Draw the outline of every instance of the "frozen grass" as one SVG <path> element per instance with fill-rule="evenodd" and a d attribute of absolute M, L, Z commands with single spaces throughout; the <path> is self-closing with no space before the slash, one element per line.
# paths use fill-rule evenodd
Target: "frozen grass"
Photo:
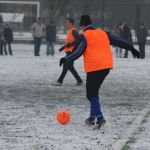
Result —
<path fill-rule="evenodd" d="M 113 148 L 127 150 L 125 149 L 138 150 L 150 150 L 150 117 L 149 113 L 150 87 L 150 56 L 150 52 L 148 51 L 147 60 L 136 60 L 130 57 L 129 59 L 114 59 L 116 69 L 112 70 L 102 87 L 100 94 L 103 112 L 107 121 L 106 125 L 98 131 L 95 131 L 90 127 L 85 126 L 84 121 L 89 113 L 89 104 L 86 98 L 85 87 L 85 80 L 86 76 L 83 71 L 83 65 L 82 58 L 75 63 L 77 70 L 84 80 L 84 86 L 75 86 L 75 81 L 69 72 L 62 87 L 55 87 L 50 84 L 55 82 L 61 71 L 58 65 L 59 58 L 63 55 L 57 52 L 55 57 L 45 57 L 45 46 L 42 47 L 41 57 L 36 58 L 32 56 L 32 45 L 13 45 L 15 56 L 0 57 L 0 150 L 81 150 L 113 150 Z M 58 111 L 63 109 L 71 111 L 71 122 L 65 126 L 60 126 L 56 121 L 55 116 Z M 55 47 L 58 49 L 59 45 Z"/>

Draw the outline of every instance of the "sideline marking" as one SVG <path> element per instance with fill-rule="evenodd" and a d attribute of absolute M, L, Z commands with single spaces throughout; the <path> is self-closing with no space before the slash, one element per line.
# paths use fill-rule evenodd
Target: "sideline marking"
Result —
<path fill-rule="evenodd" d="M 150 108 L 150 107 L 148 107 L 144 109 L 143 109 L 138 116 L 138 118 L 137 116 L 130 127 L 129 125 L 129 128 L 122 138 L 122 139 L 117 140 L 114 144 L 111 145 L 111 150 L 121 150 L 126 143 L 129 139 L 136 131 L 138 127 L 139 127 L 142 122 L 144 118 L 150 110 L 149 108 Z"/>

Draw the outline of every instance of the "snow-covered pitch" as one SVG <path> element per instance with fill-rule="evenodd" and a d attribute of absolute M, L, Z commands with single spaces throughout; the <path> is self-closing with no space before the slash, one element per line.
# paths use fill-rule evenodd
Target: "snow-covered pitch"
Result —
<path fill-rule="evenodd" d="M 41 46 L 41 57 L 33 57 L 33 45 L 18 44 L 14 45 L 13 44 L 14 56 L 0 56 L 0 150 L 130 150 L 150 150 L 150 46 L 145 47 L 147 55 L 145 60 L 132 59 L 131 54 L 129 59 L 124 59 L 114 58 L 114 68 L 110 73 L 103 85 L 100 92 L 101 105 L 107 122 L 100 130 L 92 130 L 92 127 L 88 127 L 83 123 L 89 114 L 89 103 L 86 98 L 85 87 L 85 80 L 86 76 L 83 70 L 83 62 L 81 58 L 75 62 L 77 70 L 84 80 L 84 84 L 81 86 L 75 86 L 75 80 L 69 72 L 64 80 L 64 84 L 61 88 L 50 85 L 56 81 L 61 72 L 62 68 L 59 67 L 59 58 L 65 54 L 59 53 L 57 49 L 61 46 L 55 46 L 56 54 L 54 57 L 46 57 L 46 46 Z M 68 125 L 64 126 L 59 125 L 56 120 L 56 113 L 61 110 L 68 110 L 71 114 L 71 121 Z"/>

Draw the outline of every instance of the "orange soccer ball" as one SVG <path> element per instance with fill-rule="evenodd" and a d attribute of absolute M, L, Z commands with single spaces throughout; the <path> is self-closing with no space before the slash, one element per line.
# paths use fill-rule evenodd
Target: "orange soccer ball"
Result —
<path fill-rule="evenodd" d="M 58 122 L 62 125 L 67 125 L 65 124 L 69 123 L 70 119 L 70 113 L 67 111 L 61 111 L 59 112 L 58 112 L 56 117 Z"/>

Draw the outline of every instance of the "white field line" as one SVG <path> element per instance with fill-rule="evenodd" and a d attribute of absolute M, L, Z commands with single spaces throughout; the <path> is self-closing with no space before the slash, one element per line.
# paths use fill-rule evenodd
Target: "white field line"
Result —
<path fill-rule="evenodd" d="M 132 136 L 136 131 L 138 127 L 139 127 L 145 116 L 150 110 L 150 107 L 146 107 L 148 108 L 143 109 L 133 122 L 132 124 L 127 131 L 126 133 L 125 131 L 124 137 L 123 135 L 122 139 L 118 140 L 113 144 L 112 143 L 111 150 L 121 150 L 126 143 L 129 139 L 131 136 L 132 138 Z"/>

